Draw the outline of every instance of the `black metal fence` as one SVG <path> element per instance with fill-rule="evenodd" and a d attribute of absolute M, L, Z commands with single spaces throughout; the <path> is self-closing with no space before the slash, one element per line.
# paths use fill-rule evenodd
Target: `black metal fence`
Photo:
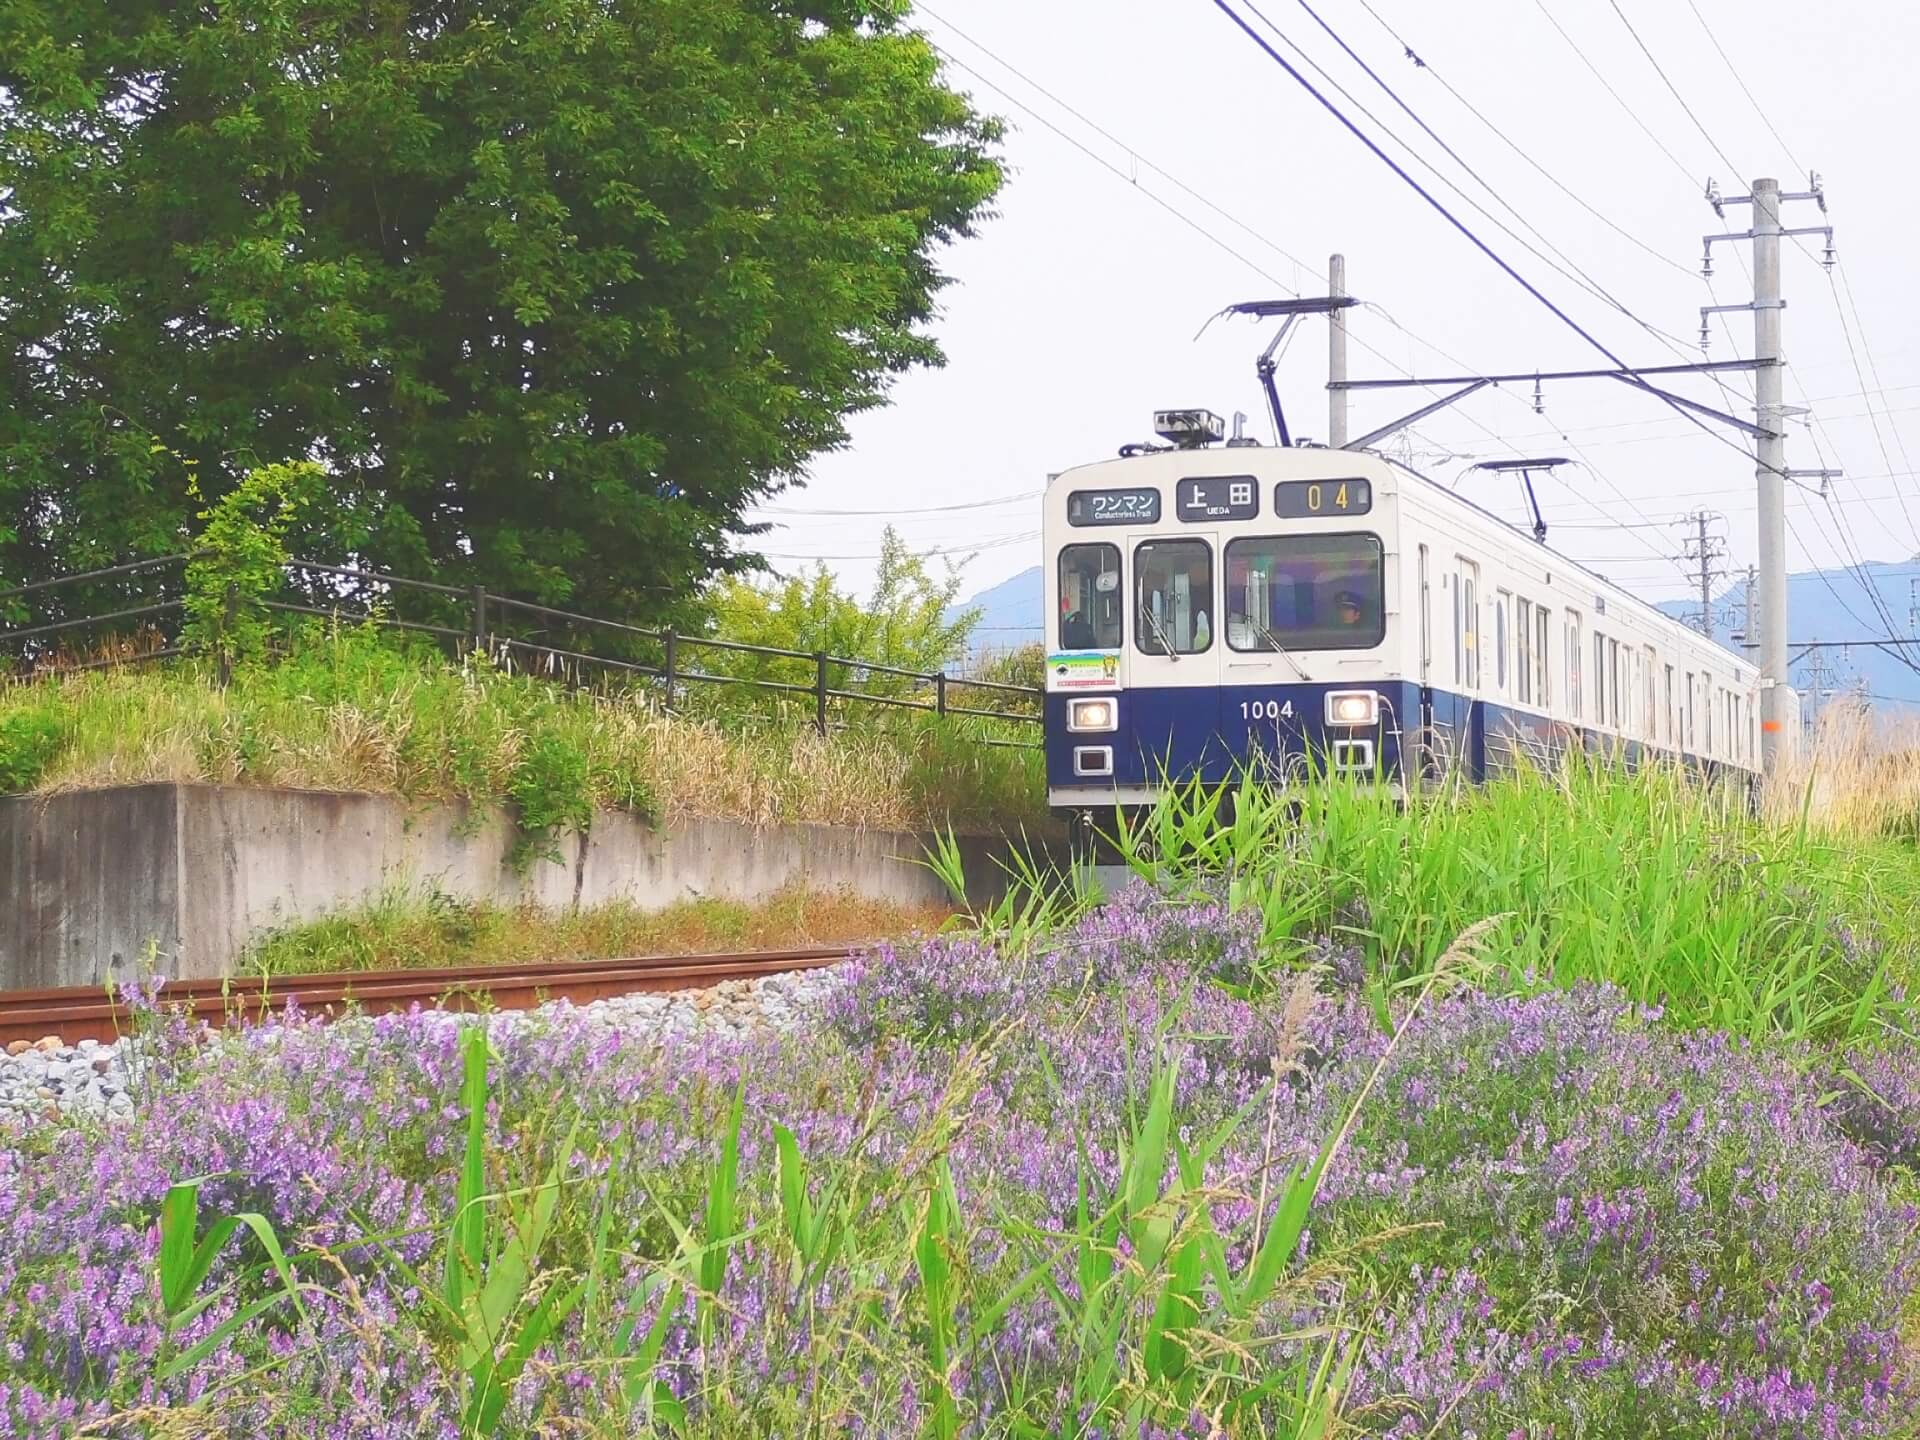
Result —
<path fill-rule="evenodd" d="M 489 592 L 482 586 L 458 587 L 358 567 L 292 559 L 283 597 L 259 602 L 269 612 L 377 625 L 431 637 L 455 654 L 482 652 L 530 673 L 577 684 L 591 674 L 631 678 L 673 709 L 697 687 L 739 686 L 811 703 L 811 724 L 823 736 L 832 728 L 835 704 L 863 705 L 1023 726 L 1040 725 L 1044 692 L 1037 688 L 904 668 L 821 652 L 797 651 L 637 626 Z M 135 561 L 0 590 L 0 665 L 10 662 L 12 680 L 25 683 L 50 675 L 149 663 L 183 655 L 186 553 Z M 712 653 L 754 657 L 768 674 L 730 673 L 698 663 Z M 977 743 L 1030 749 L 1036 743 L 972 734 Z M 416 619 L 394 613 L 399 604 L 373 603 L 411 599 Z"/>

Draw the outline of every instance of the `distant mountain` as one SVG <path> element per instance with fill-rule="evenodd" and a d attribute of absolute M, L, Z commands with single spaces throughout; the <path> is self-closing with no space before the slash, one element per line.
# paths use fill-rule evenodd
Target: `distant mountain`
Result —
<path fill-rule="evenodd" d="M 974 634 L 974 650 L 997 651 L 1013 649 L 1043 640 L 1044 601 L 1042 568 L 1035 566 L 977 594 L 953 608 L 955 613 L 977 607 L 982 613 Z"/>
<path fill-rule="evenodd" d="M 1794 684 L 1805 693 L 1819 680 L 1823 688 L 1847 690 L 1862 682 L 1868 694 L 1882 702 L 1920 706 L 1920 675 L 1892 654 L 1865 646 L 1832 648 L 1833 641 L 1885 638 L 1887 625 L 1872 601 L 1877 592 L 1899 636 L 1920 635 L 1911 617 L 1920 602 L 1920 556 L 1912 561 L 1894 563 L 1870 562 L 1862 568 L 1868 584 L 1849 570 L 1806 572 L 1789 576 L 1789 605 Z M 983 613 L 975 637 L 976 650 L 1007 650 L 1043 639 L 1043 572 L 1037 565 L 975 595 L 955 609 L 979 607 Z M 1743 625 L 1743 585 L 1724 589 L 1715 600 L 1715 636 L 1731 649 L 1739 648 L 1730 638 Z M 1805 644 L 1817 640 L 1830 642 L 1819 658 L 1829 675 L 1815 676 L 1811 657 L 1799 658 Z M 1664 601 L 1657 608 L 1688 621 L 1697 618 L 1698 603 Z M 1920 646 L 1908 647 L 1920 665 Z"/>
<path fill-rule="evenodd" d="M 1812 689 L 1843 691 L 1860 688 L 1881 704 L 1920 705 L 1920 675 L 1889 650 L 1860 645 L 1840 646 L 1834 642 L 1884 639 L 1889 631 L 1901 637 L 1920 635 L 1912 617 L 1920 602 L 1920 556 L 1908 562 L 1867 562 L 1858 574 L 1851 569 L 1805 572 L 1788 576 L 1789 638 L 1792 682 L 1810 705 Z M 1715 599 L 1715 638 L 1737 650 L 1731 638 L 1744 624 L 1744 583 L 1724 589 Z M 1668 601 L 1658 604 L 1663 611 L 1695 622 L 1699 609 L 1698 602 Z M 1920 645 L 1904 647 L 1916 664 L 1920 664 Z M 1807 652 L 1815 640 L 1829 643 L 1816 654 Z M 1874 603 L 1876 594 L 1892 625 Z"/>

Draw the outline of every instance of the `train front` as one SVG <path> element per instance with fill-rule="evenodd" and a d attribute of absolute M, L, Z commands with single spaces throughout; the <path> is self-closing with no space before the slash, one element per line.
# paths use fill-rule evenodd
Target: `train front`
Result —
<path fill-rule="evenodd" d="M 1339 450 L 1229 446 L 1218 448 L 1169 448 L 1072 469 L 1051 479 L 1043 504 L 1047 646 L 1046 752 L 1050 805 L 1069 817 L 1147 804 L 1168 781 L 1227 782 L 1249 763 L 1271 779 L 1294 778 L 1311 764 L 1336 773 L 1399 776 L 1403 740 L 1420 723 L 1421 691 L 1415 666 L 1402 656 L 1393 471 L 1374 456 Z"/>

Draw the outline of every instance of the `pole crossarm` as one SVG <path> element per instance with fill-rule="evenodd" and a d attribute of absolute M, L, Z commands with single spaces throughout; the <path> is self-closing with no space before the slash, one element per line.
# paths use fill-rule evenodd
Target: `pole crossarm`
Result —
<path fill-rule="evenodd" d="M 1597 369 L 1558 371 L 1532 371 L 1510 374 L 1361 379 L 1336 382 L 1328 388 L 1354 390 L 1437 387 L 1445 385 L 1518 383 L 1539 380 L 1564 380 L 1598 378 L 1621 378 L 1675 374 L 1752 371 L 1781 363 L 1777 361 L 1742 359 L 1642 367 L 1613 367 Z"/>
<path fill-rule="evenodd" d="M 1674 405 L 1682 407 L 1726 424 L 1758 439 L 1777 439 L 1783 432 L 1773 431 L 1709 406 L 1691 400 L 1644 381 L 1637 374 L 1616 372 L 1612 377 Z"/>
<path fill-rule="evenodd" d="M 1460 389 L 1390 423 L 1349 442 L 1339 448 L 1350 450 L 1361 450 L 1432 414 L 1496 382 L 1489 379 L 1477 379 L 1467 383 Z"/>

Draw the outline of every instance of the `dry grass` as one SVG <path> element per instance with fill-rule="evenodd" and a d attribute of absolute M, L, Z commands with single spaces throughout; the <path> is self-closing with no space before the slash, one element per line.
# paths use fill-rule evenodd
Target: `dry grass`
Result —
<path fill-rule="evenodd" d="M 792 887 L 759 904 L 712 899 L 687 900 L 653 912 L 620 902 L 575 911 L 458 900 L 436 891 L 393 891 L 362 907 L 274 932 L 253 942 L 239 968 L 248 973 L 292 974 L 723 952 L 862 942 L 931 932 L 953 916 L 951 906 L 895 904 L 846 892 L 818 893 Z"/>
<path fill-rule="evenodd" d="M 848 715 L 855 723 L 822 739 L 801 715 L 752 710 L 732 717 L 698 719 L 664 712 L 646 693 L 579 691 L 472 663 L 454 666 L 432 653 L 403 654 L 358 630 L 305 635 L 283 662 L 243 672 L 223 691 L 194 663 L 82 674 L 0 689 L 0 753 L 7 749 L 8 722 L 39 745 L 22 788 L 44 792 L 162 781 L 391 792 L 418 801 L 456 798 L 514 805 L 532 830 L 578 828 L 596 808 L 625 807 L 665 820 L 701 816 L 763 824 L 802 821 L 911 831 L 950 823 L 960 831 L 1047 825 L 1039 752 L 974 743 L 980 737 L 1034 739 L 1036 732 L 993 722 L 941 722 L 878 711 Z"/>
<path fill-rule="evenodd" d="M 1840 837 L 1914 835 L 1920 828 L 1920 715 L 1880 716 L 1862 704 L 1832 703 L 1821 713 L 1814 731 L 1766 787 L 1763 803 L 1767 817 L 1779 824 L 1805 824 L 1817 833 Z"/>

